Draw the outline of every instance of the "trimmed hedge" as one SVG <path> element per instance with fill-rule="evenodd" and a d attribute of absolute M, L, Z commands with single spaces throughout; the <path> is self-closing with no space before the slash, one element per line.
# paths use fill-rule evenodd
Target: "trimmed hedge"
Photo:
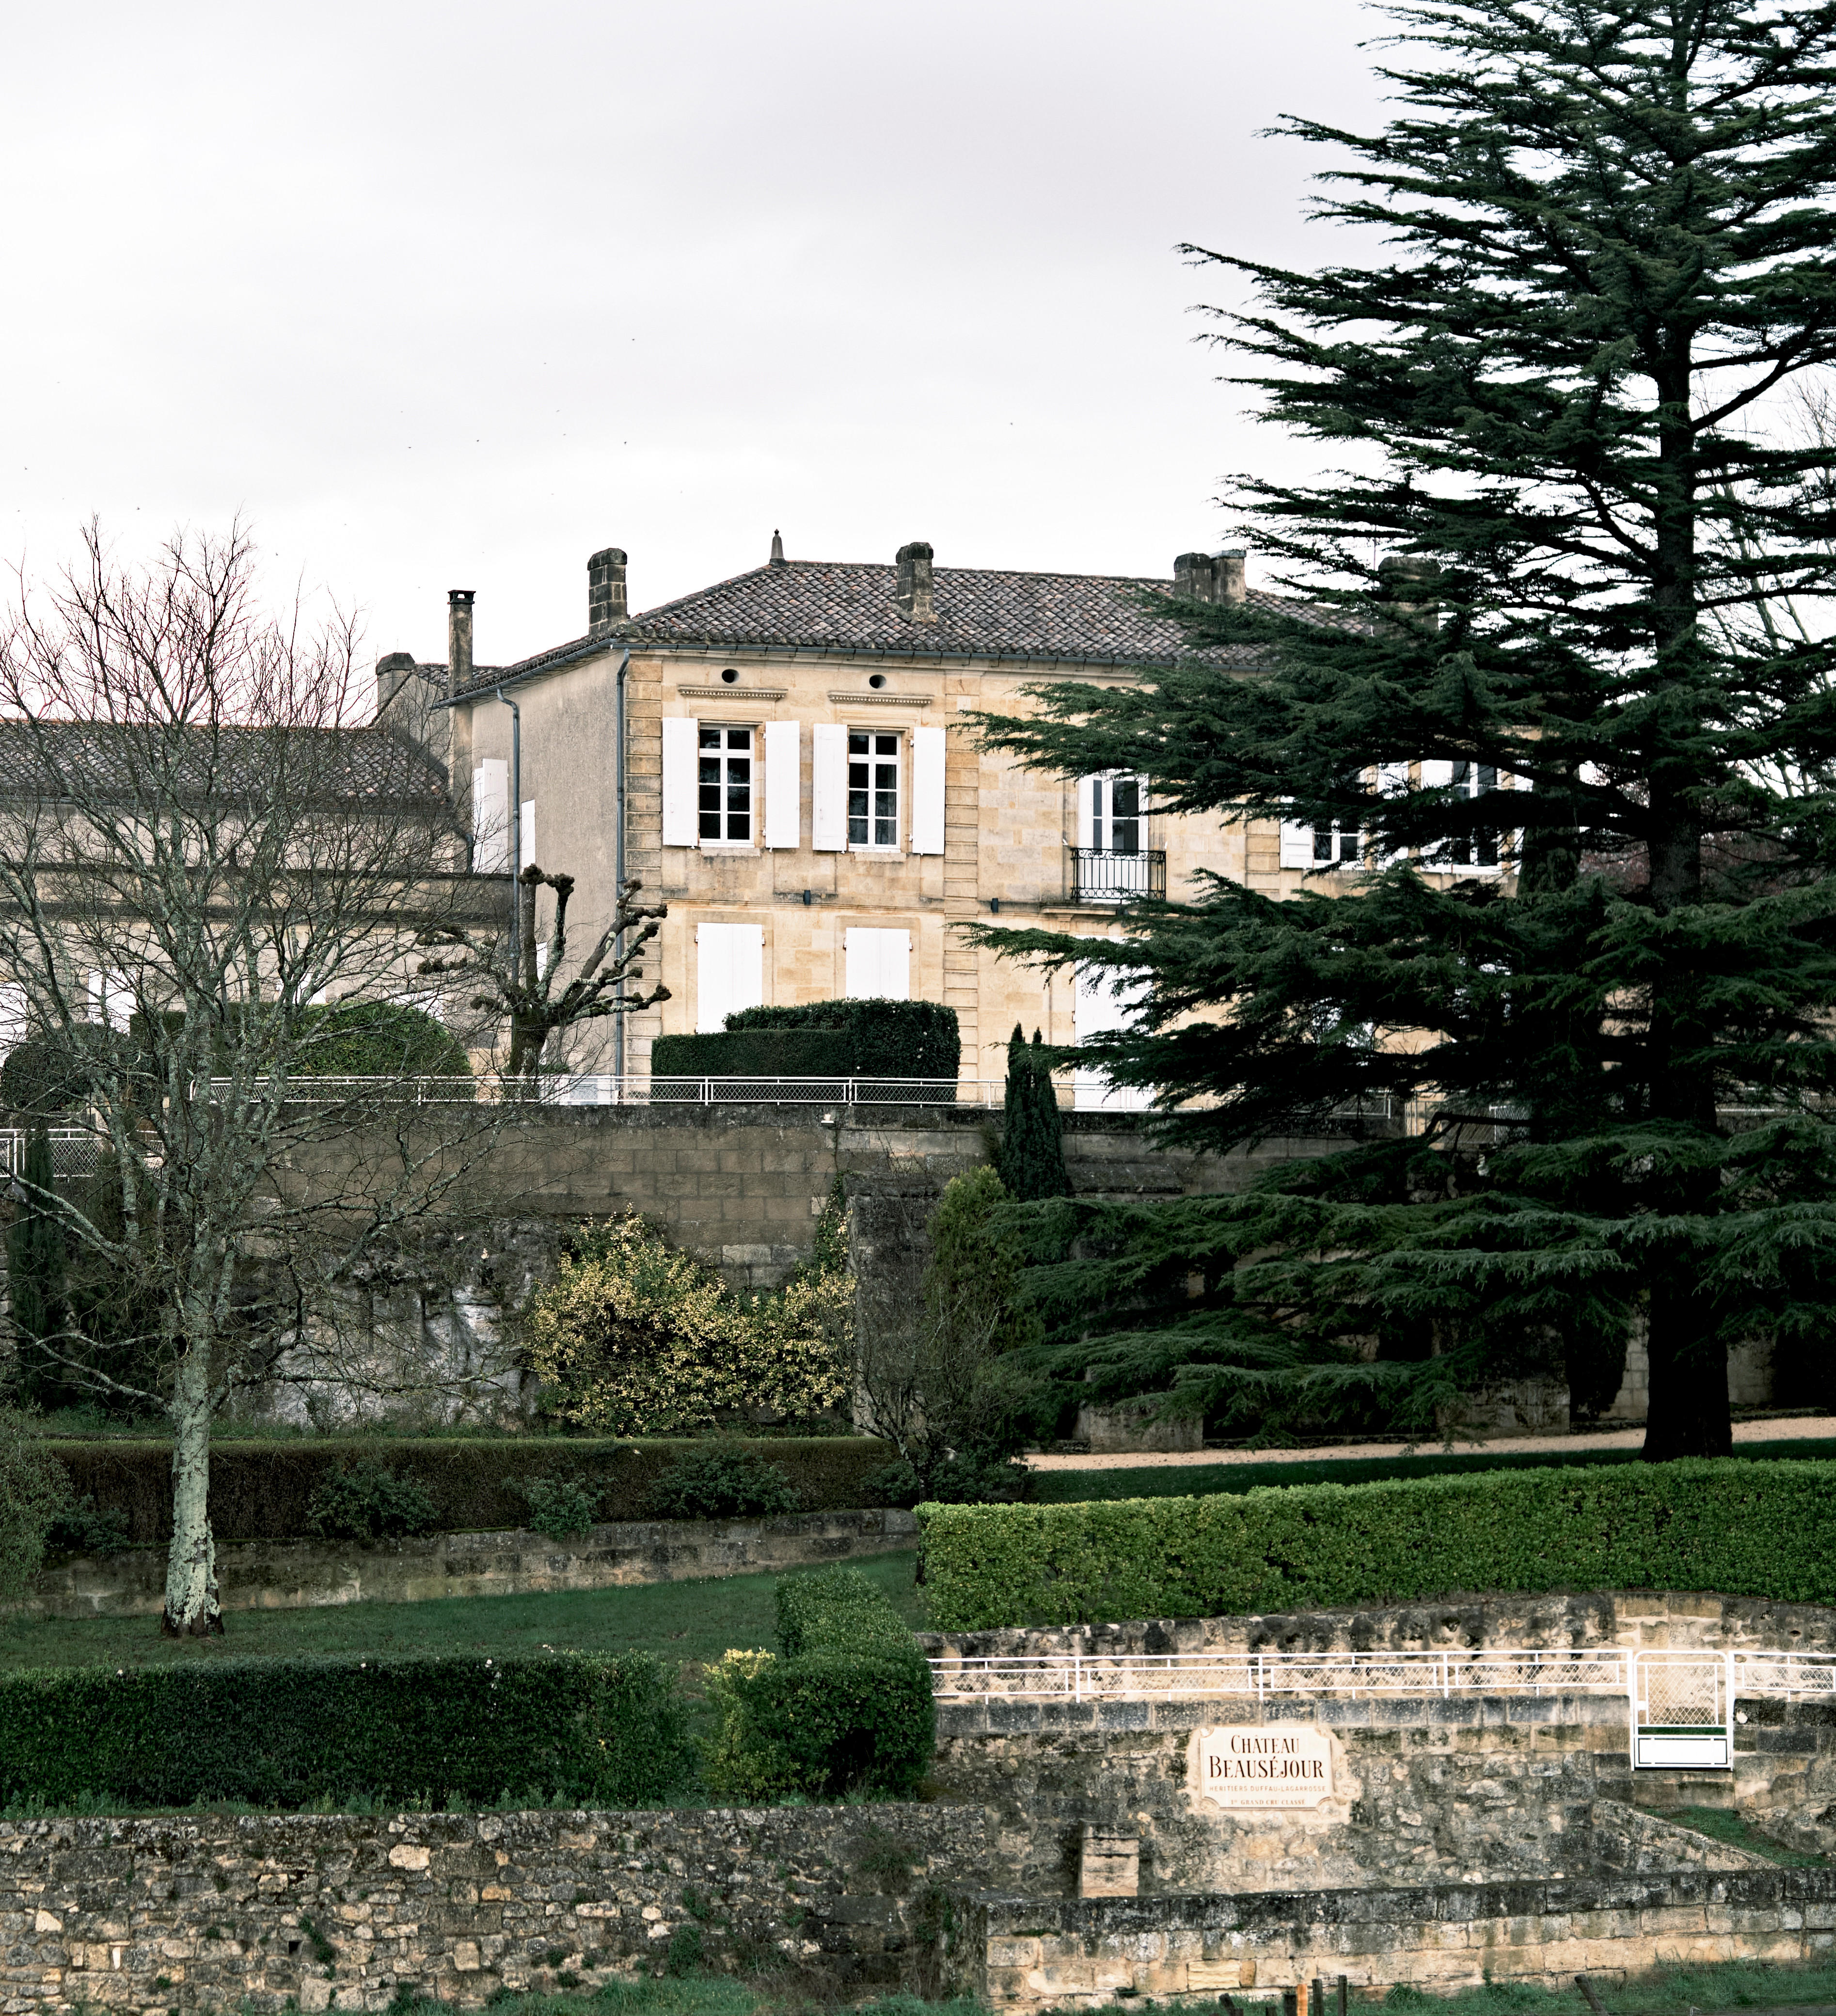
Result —
<path fill-rule="evenodd" d="M 566 1481 L 601 1491 L 596 1518 L 606 1522 L 641 1520 L 650 1492 L 678 1460 L 707 1446 L 693 1440 L 617 1441 L 502 1437 L 445 1440 L 350 1437 L 293 1442 L 218 1442 L 212 1447 L 210 1510 L 218 1541 L 305 1537 L 313 1496 L 327 1480 L 349 1466 L 378 1465 L 423 1488 L 434 1500 L 434 1530 L 456 1531 L 522 1527 L 529 1518 L 526 1486 L 539 1480 Z M 92 1497 L 99 1514 L 121 1514 L 131 1542 L 156 1543 L 171 1537 L 171 1448 L 163 1442 L 47 1442 L 70 1476 L 75 1498 Z M 851 1510 L 871 1503 L 866 1480 L 891 1460 L 890 1445 L 867 1437 L 786 1437 L 743 1443 L 787 1474 L 809 1510 Z"/>
<path fill-rule="evenodd" d="M 960 1068 L 961 1044 L 956 1011 L 936 1003 L 876 999 L 835 1000 L 789 1007 L 756 1007 L 729 1015 L 724 1032 L 661 1037 L 653 1046 L 650 1067 L 654 1075 L 857 1077 L 955 1080 Z"/>
<path fill-rule="evenodd" d="M 640 1654 L 614 1658 L 567 1654 L 490 1660 L 474 1656 L 368 1660 L 236 1660 L 113 1671 L 101 1667 L 0 1676 L 0 1802 L 34 1798 L 65 1804 L 85 1794 L 135 1805 L 177 1806 L 218 1798 L 279 1809 L 364 1795 L 401 1803 L 488 1802 L 527 1794 L 584 1804 L 621 1807 L 667 1800 L 689 1780 L 694 1757 L 681 1708 L 657 1663 Z"/>
<path fill-rule="evenodd" d="M 934 1625 L 947 1629 L 1306 1611 L 1413 1600 L 1463 1592 L 1651 1588 L 1814 1602 L 1836 1601 L 1836 1463 L 1715 1459 L 1637 1466 L 1255 1489 L 1242 1495 L 1067 1505 L 929 1505 L 919 1507 L 924 1582 Z"/>
<path fill-rule="evenodd" d="M 929 1668 L 913 1637 L 878 1588 L 858 1569 L 838 1568 L 787 1576 L 776 1593 L 779 1655 L 736 1653 L 710 1676 L 711 1690 L 722 1712 L 722 1726 L 711 1749 L 707 1777 L 715 1790 L 748 1799 L 793 1794 L 830 1798 L 861 1793 L 908 1798 L 919 1789 L 935 1751 L 935 1708 Z"/>

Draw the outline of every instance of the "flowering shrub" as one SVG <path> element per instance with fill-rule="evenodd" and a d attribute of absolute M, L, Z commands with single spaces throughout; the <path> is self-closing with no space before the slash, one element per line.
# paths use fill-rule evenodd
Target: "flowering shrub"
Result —
<path fill-rule="evenodd" d="M 634 1215 L 588 1229 L 556 1281 L 535 1294 L 524 1321 L 528 1359 L 551 1388 L 551 1404 L 564 1420 L 610 1435 L 665 1434 L 705 1428 L 722 1414 L 753 1411 L 807 1419 L 845 1402 L 851 1380 L 853 1280 L 845 1273 L 805 1269 L 779 1294 L 740 1297 L 694 1256 L 669 1248 L 655 1229 Z"/>

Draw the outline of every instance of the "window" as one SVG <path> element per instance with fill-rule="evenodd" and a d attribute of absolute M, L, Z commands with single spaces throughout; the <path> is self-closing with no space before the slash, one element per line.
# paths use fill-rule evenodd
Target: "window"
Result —
<path fill-rule="evenodd" d="M 896 848 L 898 844 L 900 736 L 897 732 L 850 731 L 848 736 L 848 828 L 849 847 Z"/>
<path fill-rule="evenodd" d="M 1317 826 L 1298 822 L 1283 822 L 1280 830 L 1280 866 L 1318 871 L 1333 867 L 1356 866 L 1362 862 L 1362 833 L 1359 829 L 1336 824 Z"/>
<path fill-rule="evenodd" d="M 10 981 L 0 983 L 0 1056 L 3 1056 L 26 1039 L 28 1027 L 28 1010 L 26 988 L 21 982 Z"/>
<path fill-rule="evenodd" d="M 1094 776 L 1087 780 L 1090 803 L 1088 845 L 1095 851 L 1131 855 L 1142 851 L 1145 837 L 1145 813 L 1141 779 L 1137 776 L 1113 774 Z"/>
<path fill-rule="evenodd" d="M 1129 1028 L 1136 1017 L 1128 976 L 1107 965 L 1091 965 L 1077 968 L 1073 999 L 1074 1034 L 1078 1042 L 1088 1037 Z M 1073 1098 L 1076 1110 L 1140 1111 L 1150 1107 L 1154 1094 L 1150 1088 L 1114 1085 L 1103 1072 L 1087 1066 L 1074 1072 Z"/>
<path fill-rule="evenodd" d="M 131 977 L 124 972 L 118 970 L 92 970 L 88 976 L 87 989 L 90 1021 L 117 1031 L 127 1031 L 136 1006 Z"/>
<path fill-rule="evenodd" d="M 753 729 L 705 725 L 700 727 L 698 740 L 698 837 L 703 841 L 751 844 L 753 841 Z"/>
<path fill-rule="evenodd" d="M 1431 869 L 1460 869 L 1488 873 L 1499 870 L 1502 834 L 1499 829 L 1486 827 L 1442 843 L 1424 857 L 1424 866 Z M 1499 788 L 1499 772 L 1495 766 L 1437 759 L 1424 761 L 1420 768 L 1424 787 L 1452 790 L 1457 798 L 1478 799 Z"/>

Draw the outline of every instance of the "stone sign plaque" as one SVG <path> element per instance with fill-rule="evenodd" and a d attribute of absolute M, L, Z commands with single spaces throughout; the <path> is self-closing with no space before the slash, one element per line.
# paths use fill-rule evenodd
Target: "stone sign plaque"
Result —
<path fill-rule="evenodd" d="M 1228 1809 L 1315 1807 L 1332 1796 L 1331 1739 L 1323 1728 L 1289 1725 L 1273 1727 L 1231 1726 L 1200 1730 L 1197 1740 L 1198 1793 Z"/>

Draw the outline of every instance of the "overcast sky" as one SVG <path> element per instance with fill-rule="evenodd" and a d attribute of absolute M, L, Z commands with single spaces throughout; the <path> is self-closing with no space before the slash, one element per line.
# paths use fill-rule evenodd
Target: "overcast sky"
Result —
<path fill-rule="evenodd" d="M 30 7 L 12 0 L 0 100 L 13 286 L 3 329 L 6 427 L 0 555 L 41 572 L 67 557 L 90 513 L 131 555 L 178 524 L 219 528 L 239 510 L 254 526 L 278 586 L 329 591 L 364 614 L 368 650 L 444 657 L 445 590 L 474 588 L 481 661 L 513 661 L 585 628 L 586 556 L 607 543 L 628 548 L 635 609 L 761 563 L 776 526 L 791 557 L 889 560 L 902 541 L 929 538 L 940 563 L 1165 574 L 1175 552 L 1221 542 L 1217 486 L 1233 470 L 1294 465 L 1293 445 L 1250 423 L 1189 309 L 1226 284 L 1180 261 L 1179 240 L 1301 264 L 1345 250 L 1302 213 L 1318 151 L 1259 135 L 1282 110 L 1366 125 L 1378 116 L 1366 38 L 1384 19 L 1345 0 L 693 0 L 359 5 Z"/>

